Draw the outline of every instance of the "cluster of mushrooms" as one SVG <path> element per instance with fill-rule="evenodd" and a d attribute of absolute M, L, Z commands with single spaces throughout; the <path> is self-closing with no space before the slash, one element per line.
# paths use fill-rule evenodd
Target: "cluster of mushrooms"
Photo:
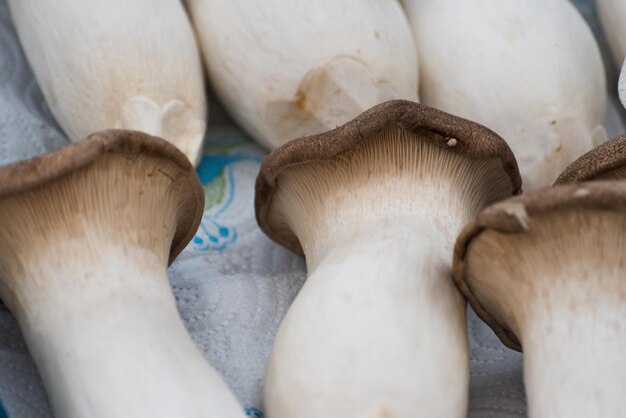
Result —
<path fill-rule="evenodd" d="M 177 0 L 63 0 L 7 0 L 20 41 L 52 113 L 73 144 L 55 152 L 0 168 L 0 298 L 15 315 L 39 370 L 56 417 L 243 417 L 242 407 L 197 349 L 182 325 L 165 271 L 194 235 L 203 213 L 203 191 L 195 171 L 206 129 L 207 110 L 200 50 L 214 89 L 232 115 L 251 136 L 272 150 L 257 177 L 255 207 L 259 227 L 278 244 L 306 257 L 308 279 L 281 324 L 267 368 L 264 405 L 269 418 L 463 418 L 467 412 L 469 376 L 466 300 L 508 347 L 524 351 L 524 371 L 530 417 L 619 417 L 625 414 L 626 362 L 621 348 L 626 340 L 626 265 L 626 135 L 607 142 L 602 122 L 606 100 L 604 70 L 596 40 L 579 14 L 567 0 L 410 0 L 375 2 L 348 0 L 286 1 L 186 0 L 186 8 Z M 626 55 L 626 0 L 598 0 L 602 17 L 618 62 Z"/>

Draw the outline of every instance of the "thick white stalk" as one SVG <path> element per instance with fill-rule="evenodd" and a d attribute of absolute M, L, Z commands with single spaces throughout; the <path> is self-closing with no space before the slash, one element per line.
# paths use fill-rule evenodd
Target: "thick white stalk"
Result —
<path fill-rule="evenodd" d="M 421 222 L 412 217 L 383 219 L 358 230 L 338 228 L 327 237 L 320 253 L 306 254 L 310 276 L 282 322 L 268 367 L 265 398 L 268 415 L 274 417 L 330 418 L 423 417 L 465 417 L 467 403 L 468 371 L 467 338 L 465 328 L 465 303 L 449 278 L 449 263 L 450 251 L 446 244 L 448 238 L 435 226 L 437 222 Z"/>
<path fill-rule="evenodd" d="M 45 384 L 54 412 L 57 417 L 174 417 L 242 417 L 243 413 L 233 396 L 190 339 L 178 314 L 162 262 L 157 255 L 139 247 L 107 245 L 106 240 L 99 242 L 100 250 L 96 258 L 88 243 L 78 240 L 66 249 L 71 251 L 62 263 L 55 262 L 44 252 L 37 252 L 37 256 L 27 260 L 24 275 L 13 283 L 11 304 Z"/>
<path fill-rule="evenodd" d="M 524 350 L 524 375 L 529 407 L 529 417 L 534 418 L 552 417 L 557 418 L 612 418 L 624 416 L 624 390 L 626 386 L 626 362 L 615 360 L 624 358 L 624 343 L 626 336 L 626 304 L 612 298 L 598 298 L 591 292 L 579 292 L 573 290 L 577 297 L 573 297 L 565 292 L 559 292 L 558 299 L 536 301 L 527 311 L 528 316 L 523 319 L 520 331 Z"/>

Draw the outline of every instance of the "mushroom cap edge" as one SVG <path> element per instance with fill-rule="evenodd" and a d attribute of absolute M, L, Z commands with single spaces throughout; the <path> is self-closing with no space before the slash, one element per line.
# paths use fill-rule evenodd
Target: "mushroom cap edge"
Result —
<path fill-rule="evenodd" d="M 55 151 L 11 164 L 0 168 L 0 198 L 35 188 L 60 178 L 94 161 L 104 154 L 112 153 L 145 154 L 159 158 L 165 158 L 176 164 L 187 177 L 192 193 L 188 213 L 179 221 L 171 244 L 168 265 L 172 263 L 193 237 L 200 223 L 204 206 L 204 191 L 191 163 L 174 145 L 160 138 L 137 131 L 110 129 L 94 133 L 79 141 Z M 183 222 L 189 218 L 192 222 Z"/>
<path fill-rule="evenodd" d="M 581 156 L 569 165 L 558 177 L 553 184 L 556 185 L 575 183 L 592 180 L 596 177 L 606 172 L 626 165 L 626 133 L 614 138 L 594 148 Z"/>

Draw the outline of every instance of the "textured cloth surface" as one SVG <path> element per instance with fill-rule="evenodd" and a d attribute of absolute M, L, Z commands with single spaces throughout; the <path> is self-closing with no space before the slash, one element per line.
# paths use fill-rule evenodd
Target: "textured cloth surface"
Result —
<path fill-rule="evenodd" d="M 232 389 L 250 416 L 260 417 L 262 408 L 262 383 L 265 366 L 278 325 L 304 280 L 304 261 L 265 238 L 256 225 L 253 208 L 254 181 L 265 152 L 234 127 L 217 104 L 210 103 L 210 125 L 203 157 L 198 169 L 207 196 L 206 207 L 201 226 L 195 238 L 168 271 L 181 315 L 194 341 Z M 26 158 L 64 146 L 68 143 L 49 112 L 17 41 L 4 0 L 0 0 L 0 165 Z M 471 355 L 471 394 L 469 416 L 479 418 L 526 417 L 522 377 L 521 355 L 504 347 L 486 325 L 470 311 L 468 320 Z M 37 418 L 51 416 L 45 392 L 15 321 L 6 308 L 0 304 L 0 397 L 11 418 Z M 624 131 L 614 107 L 607 115 L 607 130 L 612 137 Z M 586 17 L 593 19 L 593 10 L 585 0 L 578 3 Z M 611 86 L 615 85 L 615 70 L 608 60 Z M 591 25 L 597 30 L 597 22 Z"/>

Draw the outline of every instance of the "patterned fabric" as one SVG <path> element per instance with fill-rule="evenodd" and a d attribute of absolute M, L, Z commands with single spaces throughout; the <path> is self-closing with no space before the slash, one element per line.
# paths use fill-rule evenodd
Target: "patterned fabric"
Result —
<path fill-rule="evenodd" d="M 257 226 L 253 209 L 254 181 L 265 152 L 229 123 L 220 119 L 223 112 L 218 106 L 211 106 L 210 125 L 203 156 L 197 171 L 205 188 L 206 198 L 202 224 L 193 240 L 170 268 L 168 274 L 181 316 L 194 341 L 232 389 L 244 407 L 247 417 L 263 418 L 262 387 L 265 367 L 278 325 L 305 278 L 304 261 L 265 238 Z M 68 143 L 50 115 L 17 42 L 4 0 L 0 0 L 0 165 L 56 149 Z M 471 361 L 470 417 L 481 418 L 526 417 L 526 410 L 522 379 L 521 355 L 505 348 L 482 322 L 470 311 L 468 319 Z M 8 310 L 0 303 L 0 395 L 8 412 L 15 418 L 39 418 L 51 416 L 45 392 L 15 321 Z M 615 125 L 608 133 L 620 133 L 623 127 Z"/>

